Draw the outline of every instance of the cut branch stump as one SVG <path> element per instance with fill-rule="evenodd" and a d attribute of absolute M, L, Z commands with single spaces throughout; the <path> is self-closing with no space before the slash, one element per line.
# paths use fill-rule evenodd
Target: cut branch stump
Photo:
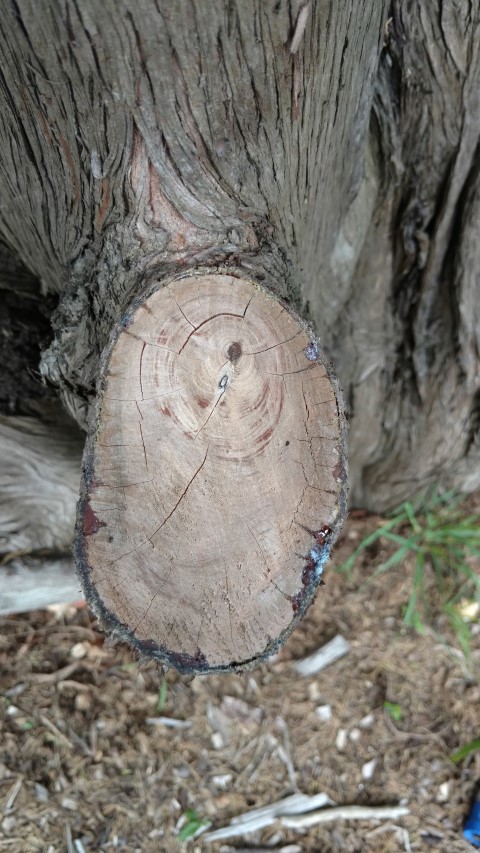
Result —
<path fill-rule="evenodd" d="M 323 568 L 346 511 L 345 422 L 339 388 L 319 345 L 304 322 L 272 294 L 248 280 L 231 275 L 211 274 L 185 277 L 160 286 L 135 305 L 114 332 L 104 355 L 96 410 L 84 456 L 83 485 L 78 512 L 76 546 L 77 565 L 86 598 L 106 629 L 119 639 L 126 640 L 141 653 L 186 672 L 229 671 L 253 666 L 278 648 L 310 604 L 322 580 Z"/>

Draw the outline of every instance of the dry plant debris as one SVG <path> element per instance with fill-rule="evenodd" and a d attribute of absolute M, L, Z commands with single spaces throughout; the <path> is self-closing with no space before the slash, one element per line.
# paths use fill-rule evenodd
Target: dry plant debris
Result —
<path fill-rule="evenodd" d="M 0 803 L 0 850 L 16 853 L 59 853 L 194 851 L 281 850 L 285 853 L 365 853 L 416 853 L 466 853 L 471 850 L 460 833 L 480 771 L 480 751 L 473 751 L 455 765 L 449 757 L 478 736 L 480 639 L 479 624 L 471 622 L 471 659 L 468 669 L 462 656 L 430 634 L 419 636 L 402 624 L 402 604 L 408 594 L 408 578 L 404 565 L 363 584 L 387 555 L 380 550 L 366 554 L 349 580 L 328 568 L 325 585 L 300 626 L 278 655 L 251 673 L 190 678 L 170 671 L 165 676 L 154 662 L 139 663 L 125 646 L 108 647 L 87 609 L 64 608 L 3 618 L 0 623 L 1 708 Z M 286 826 L 286 818 L 247 835 L 210 842 L 207 836 L 245 814 L 293 796 L 316 797 L 321 794 L 346 811 L 328 824 Z M 299 677 L 294 666 L 340 634 L 348 641 L 350 652 L 315 675 Z M 351 519 L 334 556 L 340 564 L 372 523 L 372 519 Z M 369 819 L 349 820 L 349 808 L 374 808 L 399 806 L 410 813 L 384 821 Z M 454 640 L 446 619 L 438 629 Z M 330 705 L 332 715 L 320 716 L 317 709 Z"/>

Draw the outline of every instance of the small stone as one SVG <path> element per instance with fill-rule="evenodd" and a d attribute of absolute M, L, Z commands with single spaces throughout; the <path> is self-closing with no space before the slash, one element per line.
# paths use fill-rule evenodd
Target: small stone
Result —
<path fill-rule="evenodd" d="M 83 658 L 87 655 L 88 651 L 87 645 L 91 645 L 83 642 L 79 642 L 74 645 L 70 650 L 70 656 L 75 660 L 79 660 Z"/>
<path fill-rule="evenodd" d="M 321 722 L 329 722 L 332 718 L 332 708 L 330 704 L 325 705 L 321 705 L 316 708 L 316 713 Z"/>
<path fill-rule="evenodd" d="M 222 775 L 217 775 L 212 777 L 212 784 L 217 788 L 221 790 L 227 790 L 232 782 L 232 774 L 224 774 Z"/>
<path fill-rule="evenodd" d="M 88 692 L 83 692 L 77 694 L 75 698 L 75 709 L 79 711 L 84 712 L 90 709 L 91 705 L 91 698 Z"/>
<path fill-rule="evenodd" d="M 17 819 L 13 816 L 6 816 L 3 820 L 1 825 L 3 832 L 7 835 L 13 830 L 17 823 Z"/>
<path fill-rule="evenodd" d="M 181 779 L 185 779 L 190 777 L 191 773 L 189 768 L 185 766 L 183 766 L 178 768 L 174 768 L 173 772 L 176 777 Z"/>
<path fill-rule="evenodd" d="M 450 797 L 451 787 L 451 781 L 446 781 L 439 786 L 438 791 L 436 797 L 436 801 L 439 803 L 445 803 L 449 801 Z"/>
<path fill-rule="evenodd" d="M 463 599 L 456 605 L 455 609 L 460 618 L 465 622 L 475 622 L 479 616 L 480 610 L 480 601 Z"/>
<path fill-rule="evenodd" d="M 38 801 L 43 802 L 47 802 L 49 799 L 49 793 L 47 788 L 43 785 L 37 782 L 35 784 L 35 795 Z"/>
<path fill-rule="evenodd" d="M 360 728 L 365 729 L 371 728 L 373 726 L 375 719 L 374 715 L 371 711 L 361 719 L 359 723 Z"/>
<path fill-rule="evenodd" d="M 13 705 L 9 705 L 6 711 L 7 716 L 13 716 L 17 715 L 19 712 L 19 708 Z"/>
<path fill-rule="evenodd" d="M 315 702 L 319 701 L 321 696 L 320 688 L 318 684 L 315 680 L 308 685 L 308 696 L 311 702 Z"/>
<path fill-rule="evenodd" d="M 339 729 L 335 741 L 335 745 L 338 751 L 344 751 L 347 740 L 347 732 L 343 729 Z"/>
<path fill-rule="evenodd" d="M 148 838 L 152 840 L 159 838 L 162 838 L 165 834 L 163 829 L 156 828 L 156 829 L 151 830 L 148 834 Z"/>
<path fill-rule="evenodd" d="M 219 750 L 223 748 L 224 746 L 224 741 L 221 733 L 219 732 L 214 732 L 211 736 L 211 742 L 214 749 Z"/>
<path fill-rule="evenodd" d="M 349 732 L 349 737 L 351 741 L 356 743 L 360 740 L 361 736 L 361 732 L 359 728 L 354 728 Z"/>
<path fill-rule="evenodd" d="M 362 775 L 362 779 L 366 780 L 370 780 L 373 776 L 377 762 L 376 757 L 370 761 L 366 763 L 362 767 L 361 773 Z"/>
<path fill-rule="evenodd" d="M 64 809 L 71 811 L 75 811 L 78 809 L 78 805 L 77 801 L 72 798 L 64 797 L 61 801 L 61 807 Z"/>
<path fill-rule="evenodd" d="M 19 695 L 24 692 L 27 688 L 27 683 L 22 682 L 5 691 L 4 696 L 8 698 L 12 698 Z"/>

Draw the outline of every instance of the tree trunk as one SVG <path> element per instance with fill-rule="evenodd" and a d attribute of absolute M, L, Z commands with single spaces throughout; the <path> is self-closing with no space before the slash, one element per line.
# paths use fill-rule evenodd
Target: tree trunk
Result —
<path fill-rule="evenodd" d="M 74 601 L 81 598 L 79 581 L 74 572 L 71 551 L 72 534 L 80 479 L 79 472 L 83 441 L 81 432 L 57 404 L 43 408 L 40 419 L 38 408 L 35 417 L 0 417 L 1 477 L 0 512 L 0 614 L 19 612 L 42 607 L 53 603 Z"/>
<path fill-rule="evenodd" d="M 131 303 L 158 284 L 186 274 L 229 274 L 266 286 L 312 323 L 340 378 L 349 411 L 351 504 L 382 511 L 434 484 L 471 491 L 480 483 L 479 243 L 476 232 L 480 215 L 480 0 L 460 0 L 456 4 L 333 0 L 201 0 L 123 2 L 4 0 L 0 25 L 3 106 L 0 115 L 1 239 L 21 268 L 18 288 L 28 300 L 59 299 L 52 317 L 53 341 L 43 352 L 40 369 L 49 386 L 57 388 L 69 412 L 85 428 L 94 402 L 102 352 Z M 2 286 L 15 288 L 14 261 Z"/>

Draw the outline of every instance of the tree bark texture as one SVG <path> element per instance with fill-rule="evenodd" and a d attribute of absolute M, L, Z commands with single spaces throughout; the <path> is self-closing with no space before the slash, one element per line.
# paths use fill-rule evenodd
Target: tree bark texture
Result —
<path fill-rule="evenodd" d="M 94 397 L 101 353 L 111 332 L 133 298 L 181 271 L 235 271 L 272 289 L 311 320 L 336 366 L 350 413 L 351 503 L 383 511 L 433 483 L 475 489 L 480 481 L 479 243 L 477 234 L 480 212 L 480 13 L 478 0 L 456 2 L 292 0 L 201 0 L 119 2 L 94 0 L 46 2 L 1 0 L 1 73 L 0 162 L 2 191 L 0 230 L 5 245 L 39 281 L 41 293 L 60 299 L 53 318 L 54 340 L 42 355 L 42 375 L 59 389 L 67 408 L 83 426 Z"/>
<path fill-rule="evenodd" d="M 36 411 L 35 417 L 0 417 L 1 477 L 0 504 L 0 614 L 24 611 L 60 602 L 76 601 L 81 597 L 80 584 L 75 574 L 71 552 L 72 537 L 80 480 L 80 466 L 84 435 L 62 410 L 58 403 Z"/>

